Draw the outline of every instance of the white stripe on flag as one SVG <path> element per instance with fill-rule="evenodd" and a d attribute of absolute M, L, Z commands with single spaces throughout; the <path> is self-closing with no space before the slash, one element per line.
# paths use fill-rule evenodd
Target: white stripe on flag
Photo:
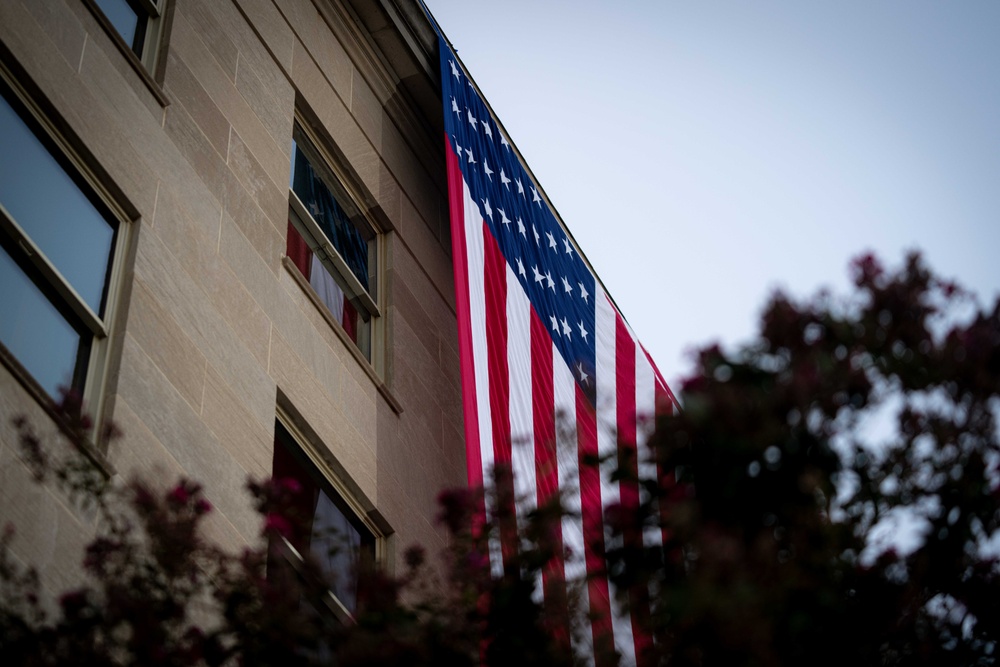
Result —
<path fill-rule="evenodd" d="M 491 480 L 494 465 L 492 416 L 489 398 L 489 376 L 487 362 L 487 345 L 485 323 L 485 286 L 483 278 L 485 269 L 485 259 L 482 218 L 476 203 L 472 198 L 467 184 L 463 180 L 463 198 L 469 279 L 469 294 L 475 378 L 482 463 L 482 479 L 486 485 Z M 489 542 L 491 571 L 494 576 L 502 576 L 503 566 L 499 537 L 493 536 Z M 488 496 L 486 509 L 488 521 L 495 513 Z"/>
<path fill-rule="evenodd" d="M 563 491 L 566 514 L 562 521 L 562 532 L 564 551 L 570 554 L 564 565 L 567 585 L 579 584 L 579 608 L 571 621 L 576 623 L 571 629 L 571 638 L 574 643 L 575 654 L 586 658 L 588 665 L 594 665 L 593 633 L 586 614 L 590 607 L 588 587 L 583 584 L 587 576 L 586 568 L 584 538 L 581 516 L 581 506 L 579 471 L 579 454 L 577 442 L 576 400 L 577 385 L 572 372 L 553 345 L 554 361 L 553 365 L 554 395 L 556 410 L 558 473 L 559 488 Z"/>
<path fill-rule="evenodd" d="M 509 379 L 509 425 L 511 437 L 511 456 L 518 528 L 523 529 L 527 527 L 528 514 L 537 507 L 536 496 L 534 432 L 532 408 L 531 338 L 530 333 L 531 304 L 508 263 L 506 267 L 507 281 L 507 359 Z M 536 601 L 540 601 L 542 592 L 540 572 L 536 584 Z"/>

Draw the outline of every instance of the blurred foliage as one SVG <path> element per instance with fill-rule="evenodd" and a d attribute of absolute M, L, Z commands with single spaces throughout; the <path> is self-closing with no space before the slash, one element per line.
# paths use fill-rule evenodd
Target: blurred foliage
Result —
<path fill-rule="evenodd" d="M 618 535 L 658 532 L 666 548 L 644 549 L 641 540 L 627 540 L 610 554 L 612 575 L 625 589 L 636 582 L 655 593 L 649 603 L 650 662 L 674 665 L 995 665 L 1000 635 L 1000 446 L 996 421 L 1000 411 L 1000 301 L 985 311 L 960 287 L 936 278 L 914 253 L 899 271 L 888 272 L 870 255 L 853 263 L 854 294 L 839 302 L 826 293 L 800 304 L 779 293 L 764 307 L 758 340 L 732 353 L 712 346 L 698 351 L 696 372 L 681 387 L 683 411 L 659 418 L 651 446 L 661 479 L 625 480 L 642 485 L 644 500 L 632 511 L 615 513 Z"/>
<path fill-rule="evenodd" d="M 764 308 L 758 340 L 733 352 L 710 346 L 698 352 L 695 372 L 681 387 L 682 412 L 659 416 L 648 448 L 625 443 L 614 460 L 601 462 L 635 500 L 606 508 L 607 572 L 619 603 L 638 619 L 642 665 L 995 665 L 1000 635 L 1000 448 L 1000 301 L 987 311 L 959 287 L 935 277 L 915 254 L 893 273 L 867 255 L 852 264 L 855 292 L 844 301 L 823 293 L 800 304 L 779 293 Z M 440 567 L 428 567 L 420 547 L 405 550 L 401 575 L 362 571 L 357 613 L 349 619 L 331 607 L 322 569 L 310 557 L 292 558 L 280 547 L 296 521 L 295 484 L 283 479 L 248 484 L 262 526 L 260 543 L 233 555 L 203 540 L 202 525 L 213 511 L 198 483 L 186 479 L 162 490 L 143 480 L 113 485 L 81 455 L 54 456 L 24 420 L 17 420 L 22 460 L 39 483 L 53 482 L 73 500 L 97 507 L 99 531 L 82 556 L 86 583 L 46 604 L 37 573 L 13 556 L 13 527 L 0 536 L 0 660 L 3 664 L 174 665 L 574 665 L 588 662 L 571 649 L 591 626 L 577 599 L 581 582 L 563 583 L 550 576 L 543 596 L 534 589 L 563 552 L 557 528 L 566 512 L 558 497 L 518 524 L 510 469 L 496 469 L 490 492 L 460 489 L 441 492 L 439 520 L 451 538 Z M 82 448 L 89 427 L 76 400 L 68 396 L 62 406 L 72 441 Z M 503 572 L 490 571 L 491 540 L 506 543 Z M 597 665 L 616 663 L 611 643 L 597 637 Z"/>

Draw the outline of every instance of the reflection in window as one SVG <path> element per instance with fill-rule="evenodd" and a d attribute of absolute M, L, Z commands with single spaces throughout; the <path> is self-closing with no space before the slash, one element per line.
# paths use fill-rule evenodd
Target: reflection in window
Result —
<path fill-rule="evenodd" d="M 27 277 L 24 268 L 15 263 L 10 253 L 17 254 L 17 250 L 8 248 L 7 238 L 2 239 L 5 252 L 0 252 L 0 283 L 4 292 L 0 298 L 0 340 L 31 374 L 49 395 L 57 396 L 59 386 L 79 386 L 84 369 L 78 368 L 86 355 L 80 354 L 81 336 L 32 280 Z"/>
<path fill-rule="evenodd" d="M 369 253 L 368 242 L 362 232 L 348 217 L 341 204 L 328 186 L 313 167 L 304 151 L 296 142 L 293 146 L 295 155 L 292 174 L 292 189 L 301 201 L 344 260 L 351 271 L 366 291 L 372 291 L 369 284 Z"/>
<path fill-rule="evenodd" d="M 152 70 L 153 58 L 156 42 L 159 38 L 160 22 L 164 0 L 92 0 L 129 47 L 148 69 Z"/>
<path fill-rule="evenodd" d="M 353 614 L 357 610 L 359 578 L 362 573 L 375 565 L 375 536 L 345 501 L 311 463 L 288 431 L 280 422 L 276 422 L 273 464 L 273 477 L 277 480 L 294 480 L 300 489 L 295 510 L 300 520 L 289 542 L 301 554 L 309 553 L 317 560 L 328 580 L 333 595 L 348 612 Z"/>
<path fill-rule="evenodd" d="M 50 396 L 56 396 L 61 385 L 82 392 L 94 340 L 106 338 L 105 315 L 118 222 L 62 154 L 9 92 L 0 90 L 0 214 L 0 343 L 16 358 Z"/>
<path fill-rule="evenodd" d="M 94 0 L 128 45 L 141 57 L 142 44 L 144 37 L 146 22 L 139 17 L 146 18 L 145 12 L 135 3 L 124 0 Z"/>
<path fill-rule="evenodd" d="M 301 129 L 296 126 L 293 144 L 293 157 L 290 184 L 290 202 L 286 254 L 309 281 L 319 298 L 366 358 L 372 360 L 372 319 L 378 316 L 377 254 L 378 238 L 376 232 Z"/>
<path fill-rule="evenodd" d="M 290 212 L 287 234 L 286 253 L 313 288 L 332 316 L 341 326 L 347 335 L 358 347 L 366 358 L 370 359 L 371 327 L 371 319 L 367 312 L 346 296 L 343 282 L 338 273 L 330 271 L 312 251 L 293 220 L 299 219 L 295 212 Z"/>

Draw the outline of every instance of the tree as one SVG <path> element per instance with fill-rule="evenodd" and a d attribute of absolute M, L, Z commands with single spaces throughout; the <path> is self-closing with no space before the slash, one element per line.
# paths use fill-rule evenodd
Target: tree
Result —
<path fill-rule="evenodd" d="M 896 273 L 887 272 L 872 256 L 860 257 L 852 266 L 855 295 L 842 302 L 825 293 L 799 304 L 779 292 L 764 308 L 758 340 L 731 353 L 713 345 L 698 351 L 696 373 L 681 386 L 683 410 L 659 420 L 652 445 L 662 478 L 641 480 L 646 499 L 638 513 L 615 513 L 616 531 L 662 530 L 666 549 L 646 550 L 633 540 L 611 553 L 611 573 L 623 587 L 638 580 L 655 592 L 651 620 L 655 659 L 671 665 L 972 665 L 995 664 L 1000 634 L 1000 445 L 996 423 L 1000 408 L 1000 300 L 986 312 L 961 288 L 935 277 L 914 253 Z"/>
<path fill-rule="evenodd" d="M 328 600 L 331 581 L 312 553 L 289 555 L 286 539 L 304 530 L 298 484 L 290 478 L 248 482 L 247 487 L 262 524 L 259 544 L 234 555 L 204 540 L 201 525 L 213 510 L 198 483 L 184 478 L 164 489 L 140 478 L 116 486 L 84 453 L 91 425 L 74 394 L 66 394 L 57 410 L 72 447 L 64 452 L 41 441 L 28 421 L 16 418 L 21 457 L 38 483 L 54 483 L 73 501 L 93 507 L 101 527 L 81 558 L 87 581 L 47 605 L 36 570 L 19 564 L 11 549 L 16 529 L 8 525 L 0 536 L 0 664 L 31 666 L 72 664 L 91 665 L 359 665 L 472 666 L 481 664 L 570 665 L 569 655 L 550 631 L 553 622 L 532 598 L 532 574 L 554 555 L 538 556 L 545 540 L 525 539 L 539 548 L 526 550 L 503 578 L 492 579 L 487 554 L 491 524 L 474 526 L 472 516 L 484 501 L 481 491 L 462 489 L 441 492 L 441 519 L 452 539 L 443 556 L 443 582 L 427 571 L 423 549 L 411 546 L 404 554 L 405 572 L 395 577 L 379 572 L 359 571 L 358 605 L 352 619 L 345 619 Z"/>
<path fill-rule="evenodd" d="M 638 507 L 608 507 L 608 573 L 626 605 L 637 590 L 650 609 L 643 622 L 653 641 L 641 664 L 693 665 L 994 664 L 1000 646 L 1000 440 L 1000 301 L 986 311 L 964 290 L 935 276 L 913 254 L 899 271 L 888 272 L 870 255 L 853 263 L 854 296 L 842 301 L 824 293 L 800 304 L 779 293 L 765 306 L 758 339 L 733 352 L 712 345 L 697 352 L 695 373 L 681 386 L 683 411 L 659 417 L 648 451 L 658 473 L 654 479 L 633 479 L 628 471 L 649 468 L 616 460 L 597 463 L 642 489 Z M 88 583 L 61 596 L 53 612 L 41 600 L 37 576 L 10 558 L 11 530 L 0 539 L 0 658 L 7 664 L 270 664 L 545 665 L 573 663 L 565 622 L 574 609 L 572 596 L 532 595 L 539 573 L 560 553 L 548 537 L 564 512 L 558 501 L 537 510 L 519 537 L 522 550 L 499 579 L 490 574 L 487 537 L 517 530 L 507 470 L 496 470 L 492 523 L 476 524 L 484 492 L 456 489 L 440 494 L 441 520 L 452 539 L 443 557 L 444 586 L 431 585 L 420 548 L 409 549 L 400 577 L 368 572 L 355 621 L 346 623 L 324 610 L 322 570 L 307 559 L 294 568 L 283 567 L 274 550 L 295 520 L 294 486 L 281 479 L 249 484 L 263 526 L 261 546 L 231 555 L 203 541 L 198 527 L 211 510 L 198 485 L 188 479 L 161 490 L 137 480 L 116 489 L 80 457 L 54 458 L 23 421 L 18 424 L 23 458 L 40 481 L 53 480 L 73 496 L 96 504 L 103 528 L 83 556 Z M 71 396 L 62 410 L 78 444 L 89 427 Z M 661 534 L 662 546 L 644 546 L 643 534 Z"/>

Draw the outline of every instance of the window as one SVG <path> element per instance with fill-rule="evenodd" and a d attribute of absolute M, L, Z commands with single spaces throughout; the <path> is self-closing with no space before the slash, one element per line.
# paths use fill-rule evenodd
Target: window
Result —
<path fill-rule="evenodd" d="M 157 47 L 160 35 L 164 0 L 92 0 L 109 23 L 122 38 L 126 44 L 149 71 L 153 71 L 155 63 Z"/>
<path fill-rule="evenodd" d="M 321 302 L 369 362 L 373 362 L 373 326 L 380 313 L 378 305 L 379 246 L 380 238 L 373 224 L 342 185 L 339 179 L 301 126 L 296 125 L 293 141 L 289 201 L 289 218 L 286 254 L 309 282 Z"/>
<path fill-rule="evenodd" d="M 0 82 L 0 202 L 0 343 L 51 397 L 58 396 L 60 386 L 88 394 L 88 383 L 99 377 L 109 329 L 112 276 L 116 246 L 121 242 L 123 217 L 116 216 L 102 197 L 19 98 Z"/>
<path fill-rule="evenodd" d="M 349 618 L 357 610 L 359 586 L 363 573 L 372 571 L 376 564 L 376 552 L 379 542 L 375 527 L 363 518 L 363 513 L 349 501 L 347 494 L 338 492 L 329 479 L 323 475 L 289 428 L 276 419 L 272 475 L 275 480 L 294 480 L 299 488 L 294 512 L 298 521 L 294 522 L 291 536 L 284 540 L 284 545 L 272 545 L 272 567 L 278 563 L 275 546 L 284 546 L 284 559 L 301 559 L 301 554 L 310 554 L 318 562 L 331 585 L 328 605 L 342 618 Z"/>

